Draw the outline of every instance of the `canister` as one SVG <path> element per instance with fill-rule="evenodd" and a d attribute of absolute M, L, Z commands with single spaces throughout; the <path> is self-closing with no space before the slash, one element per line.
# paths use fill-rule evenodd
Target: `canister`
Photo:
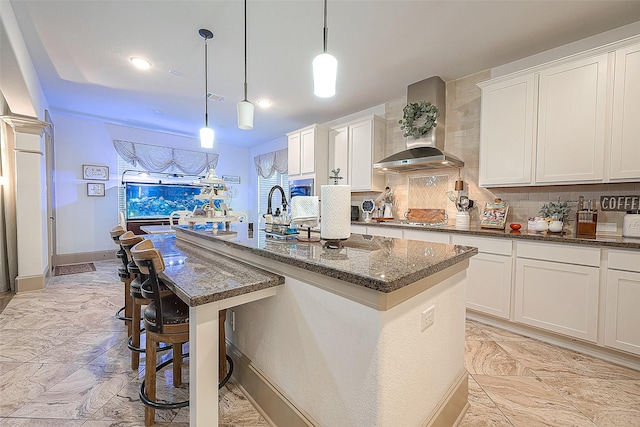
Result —
<path fill-rule="evenodd" d="M 636 237 L 640 238 L 640 211 L 628 211 L 623 220 L 623 237 Z"/>

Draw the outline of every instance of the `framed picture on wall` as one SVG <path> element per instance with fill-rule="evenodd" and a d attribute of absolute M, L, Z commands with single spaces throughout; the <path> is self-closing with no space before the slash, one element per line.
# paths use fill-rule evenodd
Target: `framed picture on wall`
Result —
<path fill-rule="evenodd" d="M 100 197 L 106 196 L 105 195 L 105 184 L 103 183 L 87 183 L 87 196 Z"/>
<path fill-rule="evenodd" d="M 101 165 L 83 165 L 82 167 L 83 175 L 83 179 L 88 180 L 100 180 L 109 181 L 109 167 Z"/>

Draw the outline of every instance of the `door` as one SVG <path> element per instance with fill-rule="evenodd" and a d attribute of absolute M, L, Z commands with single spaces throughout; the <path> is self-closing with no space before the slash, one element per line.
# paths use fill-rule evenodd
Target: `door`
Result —
<path fill-rule="evenodd" d="M 607 71 L 608 58 L 607 53 L 596 57 L 573 62 L 550 68 L 540 72 L 539 83 L 539 105 L 536 168 L 536 183 L 602 182 L 604 176 L 605 118 L 608 69 Z"/>
<path fill-rule="evenodd" d="M 613 180 L 625 180 L 632 179 L 636 180 L 640 178 L 640 44 L 616 51 L 616 62 L 614 91 L 612 137 L 610 168 L 609 176 Z"/>
<path fill-rule="evenodd" d="M 45 121 L 51 124 L 45 131 L 44 136 L 45 139 L 46 173 L 47 202 L 48 248 L 50 276 L 53 277 L 53 273 L 56 263 L 57 246 L 56 239 L 56 226 L 55 219 L 56 215 L 55 196 L 55 182 L 54 129 L 51 118 L 47 110 L 45 113 Z"/>

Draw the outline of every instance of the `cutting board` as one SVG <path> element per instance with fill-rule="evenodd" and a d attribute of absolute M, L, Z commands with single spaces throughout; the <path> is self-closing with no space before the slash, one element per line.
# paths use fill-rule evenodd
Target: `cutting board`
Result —
<path fill-rule="evenodd" d="M 410 208 L 407 213 L 407 220 L 414 222 L 429 223 L 439 223 L 444 222 L 446 218 L 446 214 L 444 209 L 424 209 Z"/>

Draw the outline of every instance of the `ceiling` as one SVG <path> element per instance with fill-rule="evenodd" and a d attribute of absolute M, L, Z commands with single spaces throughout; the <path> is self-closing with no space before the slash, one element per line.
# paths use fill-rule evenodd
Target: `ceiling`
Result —
<path fill-rule="evenodd" d="M 243 2 L 239 0 L 188 1 L 184 0 L 42 0 L 10 0 L 11 4 L 51 110 L 130 126 L 195 137 L 204 122 L 204 41 L 197 32 L 201 28 L 211 29 L 215 36 L 209 43 L 209 92 L 224 97 L 222 102 L 209 101 L 209 120 L 216 133 L 216 141 L 248 147 L 280 137 L 287 132 L 315 122 L 324 123 L 404 95 L 409 84 L 438 74 L 447 82 L 640 20 L 640 1 L 526 1 L 416 1 L 328 0 L 328 51 L 338 59 L 337 96 L 320 100 L 313 95 L 311 61 L 322 49 L 323 4 L 321 0 L 276 1 L 272 0 L 248 0 L 248 99 L 270 98 L 274 104 L 269 110 L 256 109 L 253 131 L 238 130 L 236 120 L 236 103 L 243 98 Z M 132 56 L 143 56 L 154 64 L 146 73 L 133 68 L 127 59 Z"/>

